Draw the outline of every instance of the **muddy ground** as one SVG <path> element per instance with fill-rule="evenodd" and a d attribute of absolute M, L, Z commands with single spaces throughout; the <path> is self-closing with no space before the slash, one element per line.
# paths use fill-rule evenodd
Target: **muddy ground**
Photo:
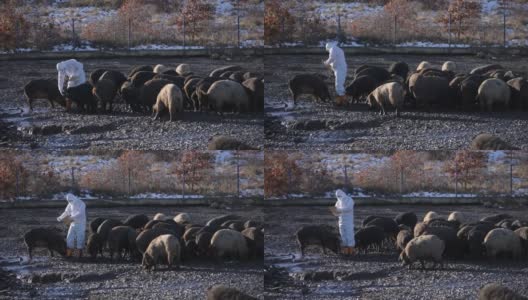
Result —
<path fill-rule="evenodd" d="M 297 74 L 317 72 L 328 76 L 327 83 L 332 95 L 335 95 L 333 76 L 320 62 L 327 57 L 322 55 L 275 55 L 265 57 L 264 61 L 266 73 L 265 114 L 265 149 L 353 150 L 381 150 L 410 149 L 421 150 L 462 149 L 467 148 L 473 137 L 482 132 L 494 133 L 514 145 L 523 149 L 528 149 L 528 133 L 525 129 L 528 125 L 528 113 L 524 112 L 499 111 L 490 113 L 445 111 L 429 113 L 422 111 L 405 109 L 400 118 L 396 118 L 392 111 L 385 116 L 380 116 L 376 111 L 368 111 L 366 104 L 356 104 L 346 108 L 338 108 L 330 103 L 315 102 L 310 96 L 303 96 L 292 110 L 293 101 L 288 90 L 288 80 Z M 528 66 L 528 57 L 499 57 L 495 59 L 482 59 L 472 56 L 433 56 L 401 55 L 359 56 L 347 55 L 349 76 L 353 75 L 354 69 L 363 64 L 367 64 L 385 67 L 396 61 L 406 61 L 413 70 L 422 60 L 427 60 L 439 68 L 444 61 L 449 60 L 456 61 L 458 72 L 468 72 L 474 67 L 491 63 L 499 63 L 508 68 L 526 74 Z M 352 78 L 347 78 L 347 84 L 351 82 Z M 288 100 L 288 108 L 283 107 Z"/>
<path fill-rule="evenodd" d="M 267 270 L 265 281 L 265 299 L 447 299 L 476 299 L 479 288 L 488 283 L 498 282 L 528 296 L 528 261 L 514 261 L 503 259 L 492 262 L 484 260 L 474 261 L 470 260 L 448 261 L 444 269 L 432 270 L 422 270 L 418 268 L 409 270 L 398 262 L 398 254 L 394 247 L 378 252 L 374 251 L 351 258 L 344 258 L 330 252 L 325 256 L 318 247 L 307 248 L 304 258 L 300 258 L 300 251 L 293 236 L 301 226 L 311 224 L 326 224 L 337 226 L 336 218 L 331 215 L 327 207 L 284 207 L 266 209 L 265 264 Z M 416 206 L 400 205 L 398 206 L 358 206 L 355 211 L 355 227 L 360 226 L 362 220 L 369 215 L 396 216 L 399 212 L 414 211 L 420 219 L 428 210 L 433 210 L 445 216 L 450 212 L 455 210 L 463 212 L 466 217 L 477 219 L 490 214 L 499 213 L 507 213 L 525 220 L 527 207 L 507 209 L 493 209 L 480 206 Z M 335 271 L 338 276 L 324 278 L 326 271 Z M 308 277 L 315 274 L 321 278 Z"/>
<path fill-rule="evenodd" d="M 151 150 L 206 149 L 209 138 L 215 135 L 225 135 L 234 136 L 254 147 L 263 148 L 263 114 L 246 113 L 240 114 L 226 113 L 222 117 L 212 112 L 186 112 L 183 120 L 172 122 L 151 120 L 150 115 L 132 113 L 119 98 L 112 114 L 94 114 L 66 113 L 64 108 L 58 107 L 51 109 L 48 102 L 43 100 L 35 102 L 34 111 L 30 116 L 21 116 L 21 109 L 27 104 L 22 89 L 32 79 L 57 77 L 56 65 L 59 60 L 32 60 L 28 61 L 9 61 L 0 63 L 0 147 L 18 148 L 59 149 L 128 149 Z M 262 73 L 262 58 L 244 57 L 232 61 L 214 60 L 207 58 L 131 58 L 109 59 L 82 59 L 87 77 L 94 69 L 103 68 L 118 70 L 127 74 L 135 65 L 155 65 L 159 63 L 174 66 L 183 62 L 190 64 L 194 73 L 203 76 L 219 66 L 238 64 L 250 71 Z"/>
<path fill-rule="evenodd" d="M 213 284 L 222 284 L 233 287 L 259 298 L 263 299 L 263 269 L 261 260 L 253 260 L 245 262 L 229 261 L 218 263 L 213 260 L 195 260 L 184 262 L 179 270 L 167 271 L 163 265 L 157 271 L 149 272 L 142 269 L 139 262 L 119 261 L 110 261 L 106 252 L 106 258 L 98 258 L 95 262 L 87 258 L 79 261 L 69 261 L 58 257 L 50 258 L 46 249 L 36 249 L 32 263 L 28 263 L 27 253 L 21 237 L 25 231 L 38 226 L 57 226 L 56 218 L 63 209 L 5 209 L 0 211 L 0 271 L 0 278 L 11 283 L 8 289 L 0 283 L 0 299 L 26 298 L 55 299 L 61 298 L 120 299 L 204 299 L 206 289 Z M 193 222 L 202 223 L 215 216 L 231 213 L 263 221 L 262 209 L 253 207 L 233 207 L 229 210 L 214 209 L 205 207 L 120 207 L 118 208 L 92 208 L 88 210 L 88 220 L 98 217 L 110 217 L 124 220 L 129 214 L 145 213 L 151 218 L 157 211 L 170 215 L 183 211 L 190 213 Z M 18 262 L 22 256 L 23 262 Z"/>

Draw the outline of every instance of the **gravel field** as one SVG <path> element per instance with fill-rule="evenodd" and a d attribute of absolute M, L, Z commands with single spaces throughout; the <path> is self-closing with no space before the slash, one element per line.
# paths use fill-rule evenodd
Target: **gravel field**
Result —
<path fill-rule="evenodd" d="M 35 249 L 32 263 L 28 263 L 27 251 L 21 237 L 29 229 L 42 226 L 58 226 L 56 219 L 63 209 L 5 209 L 0 211 L 0 278 L 10 283 L 10 288 L 4 290 L 5 286 L 0 285 L 0 299 L 28 298 L 51 299 L 63 298 L 118 299 L 204 299 L 206 289 L 213 284 L 222 284 L 236 288 L 258 298 L 263 300 L 263 269 L 261 260 L 216 262 L 212 260 L 194 260 L 182 263 L 180 270 L 167 271 L 163 265 L 156 271 L 146 272 L 139 263 L 126 261 L 110 261 L 106 252 L 106 258 L 94 260 L 86 259 L 68 261 L 58 257 L 50 258 L 46 249 Z M 120 207 L 118 208 L 88 208 L 88 220 L 98 217 L 110 217 L 123 220 L 130 214 L 144 213 L 151 217 L 158 211 L 172 216 L 177 211 L 190 213 L 194 223 L 204 223 L 210 218 L 228 213 L 236 214 L 263 222 L 262 209 L 254 207 L 234 207 L 229 210 L 214 209 L 206 207 Z M 18 261 L 22 256 L 23 262 Z"/>
<path fill-rule="evenodd" d="M 214 135 L 226 135 L 235 136 L 252 147 L 263 148 L 263 114 L 248 113 L 240 114 L 226 113 L 222 117 L 212 112 L 185 112 L 185 119 L 172 122 L 151 120 L 150 116 L 130 112 L 128 108 L 119 99 L 112 114 L 92 114 L 66 113 L 64 107 L 56 106 L 55 110 L 50 107 L 48 101 L 34 101 L 34 111 L 31 115 L 21 116 L 21 109 L 27 105 L 23 91 L 24 85 L 32 79 L 57 77 L 56 65 L 59 60 L 29 60 L 25 61 L 7 61 L 0 64 L 0 148 L 52 149 L 128 149 L 149 150 L 206 149 L 208 141 Z M 250 71 L 262 73 L 262 58 L 244 58 L 234 61 L 213 60 L 208 58 L 132 58 L 110 59 L 81 59 L 87 76 L 95 69 L 102 68 L 118 70 L 126 74 L 136 65 L 155 65 L 159 63 L 173 66 L 183 62 L 190 64 L 193 72 L 198 75 L 204 76 L 217 67 L 238 64 Z"/>
<path fill-rule="evenodd" d="M 397 118 L 391 110 L 385 117 L 374 111 L 368 111 L 365 104 L 356 104 L 346 108 L 339 108 L 330 103 L 315 102 L 310 96 L 303 96 L 292 110 L 293 101 L 288 89 L 288 81 L 297 74 L 317 72 L 328 76 L 327 83 L 332 95 L 335 95 L 333 76 L 320 62 L 327 57 L 322 55 L 275 55 L 264 57 L 266 83 L 265 106 L 265 149 L 304 149 L 328 151 L 365 150 L 384 150 L 405 149 L 428 150 L 463 149 L 468 146 L 473 137 L 482 132 L 494 133 L 519 148 L 528 149 L 528 113 L 504 111 L 490 113 L 445 111 L 429 113 L 415 110 L 411 111 L 404 109 L 401 118 Z M 526 74 L 528 70 L 528 57 L 500 57 L 494 60 L 482 59 L 472 56 L 448 56 L 386 55 L 378 56 L 348 55 L 347 60 L 350 77 L 358 66 L 365 64 L 387 67 L 393 62 L 405 60 L 413 70 L 422 60 L 427 60 L 439 68 L 444 61 L 451 60 L 457 63 L 457 71 L 468 72 L 474 67 L 491 63 L 501 63 L 504 67 Z M 284 108 L 287 100 L 289 108 Z M 352 78 L 348 78 L 347 84 L 351 82 Z"/>
<path fill-rule="evenodd" d="M 444 269 L 424 270 L 417 268 L 410 270 L 401 266 L 395 248 L 356 256 L 352 258 L 344 258 L 329 252 L 326 256 L 316 247 L 307 248 L 304 258 L 300 258 L 300 251 L 295 240 L 294 234 L 301 226 L 311 224 L 328 224 L 337 227 L 337 219 L 330 214 L 327 207 L 283 207 L 266 209 L 265 266 L 267 270 L 265 278 L 265 299 L 450 299 L 476 299 L 479 288 L 488 283 L 499 282 L 524 295 L 528 295 L 528 260 L 516 261 L 500 259 L 494 262 L 483 260 L 471 260 L 467 259 L 456 261 L 450 260 L 444 265 Z M 400 205 L 396 206 L 358 206 L 355 211 L 355 225 L 357 229 L 361 222 L 367 215 L 396 216 L 399 212 L 414 211 L 420 219 L 428 211 L 433 210 L 445 216 L 450 212 L 455 210 L 463 212 L 465 216 L 474 219 L 497 213 L 508 213 L 521 219 L 526 219 L 527 208 L 495 209 L 478 206 L 417 206 Z M 302 278 L 306 273 L 335 271 L 341 276 L 340 280 L 332 279 L 326 280 Z"/>

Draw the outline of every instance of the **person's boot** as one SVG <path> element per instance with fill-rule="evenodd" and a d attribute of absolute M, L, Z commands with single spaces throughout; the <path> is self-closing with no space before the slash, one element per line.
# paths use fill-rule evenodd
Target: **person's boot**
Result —
<path fill-rule="evenodd" d="M 346 105 L 346 96 L 339 96 L 339 94 L 336 98 L 336 105 L 338 106 L 342 106 Z"/>
<path fill-rule="evenodd" d="M 78 259 L 82 258 L 82 256 L 83 250 L 81 249 L 77 250 L 79 251 L 78 258 Z"/>
<path fill-rule="evenodd" d="M 73 249 L 66 249 L 66 258 L 68 258 L 72 257 L 73 253 Z"/>
<path fill-rule="evenodd" d="M 71 111 L 72 102 L 71 99 L 67 98 L 65 102 L 66 102 L 66 110 L 67 112 Z"/>
<path fill-rule="evenodd" d="M 348 255 L 352 256 L 356 255 L 356 252 L 355 247 L 348 247 Z"/>
<path fill-rule="evenodd" d="M 347 255 L 348 251 L 348 247 L 341 247 L 341 249 L 340 253 L 343 255 Z"/>

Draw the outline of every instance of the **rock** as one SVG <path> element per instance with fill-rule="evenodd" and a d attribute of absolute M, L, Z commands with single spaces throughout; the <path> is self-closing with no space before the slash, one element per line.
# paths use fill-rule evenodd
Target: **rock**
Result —
<path fill-rule="evenodd" d="M 28 279 L 28 283 L 43 283 L 41 284 L 53 283 L 58 282 L 63 280 L 63 274 L 57 273 L 45 273 L 43 274 L 34 274 Z"/>
<path fill-rule="evenodd" d="M 295 121 L 289 122 L 286 126 L 287 128 L 295 130 L 301 130 L 312 131 L 325 129 L 327 125 L 326 121 L 322 120 L 297 120 Z"/>
<path fill-rule="evenodd" d="M 301 273 L 300 278 L 301 280 L 306 281 L 316 281 L 331 280 L 335 279 L 335 273 L 330 271 L 309 271 Z"/>

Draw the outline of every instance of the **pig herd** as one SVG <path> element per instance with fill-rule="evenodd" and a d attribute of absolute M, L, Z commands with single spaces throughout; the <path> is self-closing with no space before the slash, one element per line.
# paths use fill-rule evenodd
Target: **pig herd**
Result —
<path fill-rule="evenodd" d="M 356 249 L 360 252 L 366 253 L 372 250 L 395 249 L 400 252 L 399 260 L 410 268 L 415 262 L 420 262 L 425 269 L 425 262 L 432 261 L 435 267 L 437 263 L 443 266 L 443 259 L 447 258 L 452 260 L 489 258 L 494 259 L 498 257 L 516 259 L 528 259 L 528 220 L 520 220 L 506 214 L 498 214 L 485 217 L 477 221 L 470 221 L 460 212 L 453 212 L 446 218 L 432 211 L 426 214 L 420 223 L 417 216 L 414 212 L 401 213 L 394 218 L 379 216 L 369 216 L 363 220 L 361 228 L 355 232 Z M 334 227 L 327 225 L 309 225 L 301 228 L 296 234 L 297 242 L 303 255 L 307 246 L 314 245 L 339 253 L 339 236 Z"/>
<path fill-rule="evenodd" d="M 370 65 L 363 65 L 358 67 L 353 74 L 353 80 L 346 87 L 346 94 L 353 103 L 366 103 L 372 110 L 377 109 L 382 114 L 386 114 L 386 109 L 395 109 L 397 116 L 402 109 L 422 109 L 429 112 L 434 110 L 470 111 L 517 110 L 528 110 L 528 81 L 519 74 L 496 64 L 477 67 L 467 72 L 459 72 L 455 63 L 447 60 L 440 68 L 436 68 L 430 63 L 425 61 L 420 63 L 415 71 L 411 72 L 407 63 L 403 62 L 392 63 L 388 68 Z M 325 82 L 325 76 L 318 74 L 298 74 L 289 81 L 289 89 L 295 104 L 299 95 L 308 94 L 321 101 L 327 101 L 331 99 L 328 87 Z"/>
<path fill-rule="evenodd" d="M 113 104 L 120 99 L 134 112 L 143 113 L 151 113 L 154 120 L 160 118 L 164 115 L 168 115 L 170 121 L 184 118 L 185 111 L 204 111 L 250 113 L 258 113 L 263 111 L 264 101 L 264 84 L 262 75 L 247 71 L 236 65 L 227 66 L 215 69 L 206 76 L 199 76 L 193 73 L 189 64 L 180 64 L 175 69 L 162 65 L 151 66 L 147 65 L 135 67 L 126 76 L 119 71 L 107 69 L 97 69 L 90 73 L 89 82 L 84 83 L 75 95 L 61 95 L 58 89 L 57 81 L 52 79 L 43 79 L 31 80 L 24 88 L 24 93 L 31 111 L 34 99 L 48 99 L 53 108 L 55 103 L 66 107 L 68 111 L 73 101 L 81 112 L 95 113 L 99 111 L 111 113 Z"/>
<path fill-rule="evenodd" d="M 143 214 L 130 216 L 123 221 L 115 219 L 95 218 L 89 224 L 89 235 L 86 246 L 86 251 L 92 259 L 107 256 L 112 260 L 116 258 L 120 260 L 127 258 L 132 261 L 140 261 L 145 269 L 155 268 L 159 264 L 165 264 L 170 268 L 179 266 L 181 262 L 190 261 L 194 259 L 218 259 L 229 258 L 242 260 L 255 259 L 262 259 L 264 243 L 264 230 L 261 223 L 253 220 L 246 220 L 236 215 L 224 215 L 211 219 L 205 225 L 193 223 L 189 214 L 185 213 L 179 213 L 173 218 L 169 218 L 159 212 L 151 219 Z M 35 228 L 30 230 L 23 236 L 30 258 L 35 247 L 41 247 L 48 248 L 52 257 L 54 251 L 64 256 L 66 249 L 66 244 L 63 235 L 57 230 L 50 228 Z"/>

